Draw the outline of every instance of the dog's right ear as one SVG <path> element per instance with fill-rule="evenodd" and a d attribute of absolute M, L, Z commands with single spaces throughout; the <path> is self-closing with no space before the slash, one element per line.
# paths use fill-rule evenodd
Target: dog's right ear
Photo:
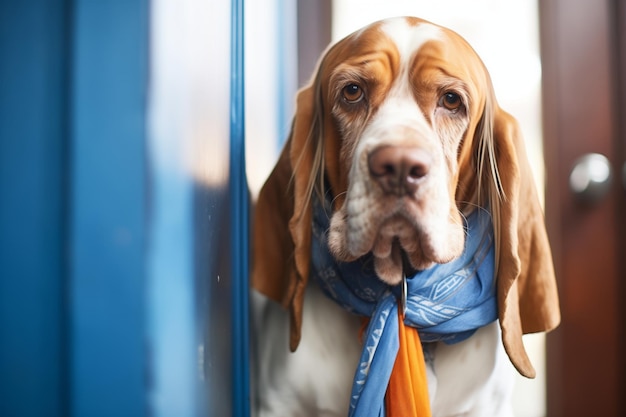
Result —
<path fill-rule="evenodd" d="M 314 127 L 315 109 L 316 103 L 314 82 L 298 92 L 296 111 L 290 135 L 272 172 L 262 188 L 255 208 L 253 227 L 253 252 L 251 284 L 258 291 L 277 302 L 290 311 L 291 332 L 290 337 L 290 348 L 295 351 L 300 339 L 303 297 L 309 274 L 311 246 L 311 178 L 320 167 L 314 167 L 315 152 L 317 137 Z"/>
<path fill-rule="evenodd" d="M 495 141 L 498 169 L 503 195 L 500 212 L 499 262 L 497 288 L 500 325 L 505 349 L 511 360 L 521 374 L 531 378 L 535 376 L 535 371 L 526 353 L 522 340 L 522 334 L 549 331 L 555 328 L 560 322 L 559 300 L 552 258 L 543 216 L 520 129 L 515 119 L 497 107 L 494 114 L 493 135 Z"/>

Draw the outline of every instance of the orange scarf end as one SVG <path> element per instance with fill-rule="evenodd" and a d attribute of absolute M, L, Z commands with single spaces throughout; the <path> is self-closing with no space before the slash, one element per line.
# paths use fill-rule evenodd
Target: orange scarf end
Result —
<path fill-rule="evenodd" d="M 404 325 L 403 315 L 399 310 L 399 351 L 394 365 L 385 397 L 386 413 L 387 417 L 431 417 L 430 401 L 428 391 L 425 360 L 421 343 L 417 329 Z"/>

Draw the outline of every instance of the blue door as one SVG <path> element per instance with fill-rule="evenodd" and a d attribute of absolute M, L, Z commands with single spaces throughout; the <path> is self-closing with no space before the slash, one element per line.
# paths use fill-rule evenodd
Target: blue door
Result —
<path fill-rule="evenodd" d="M 243 99 L 243 1 L 175 2 L 139 0 L 36 0 L 0 2 L 0 416 L 245 416 L 249 414 L 248 371 L 247 264 L 248 196 L 245 174 Z M 183 18 L 190 15 L 200 24 L 190 27 Z"/>

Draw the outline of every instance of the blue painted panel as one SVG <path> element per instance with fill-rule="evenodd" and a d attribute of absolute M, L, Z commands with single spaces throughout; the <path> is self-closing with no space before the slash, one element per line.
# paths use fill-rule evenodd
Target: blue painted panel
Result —
<path fill-rule="evenodd" d="M 196 383 L 199 373 L 197 364 L 198 356 L 194 322 L 205 318 L 195 316 L 194 238 L 193 181 L 181 170 L 172 170 L 155 163 L 151 190 L 150 243 L 148 260 L 148 279 L 147 283 L 149 338 L 152 382 L 150 395 L 152 416 L 163 416 L 191 417 L 198 414 L 200 402 Z M 161 154 L 157 159 L 171 161 L 171 156 Z"/>
<path fill-rule="evenodd" d="M 224 93 L 224 125 L 228 125 L 228 104 L 232 104 L 230 148 L 219 161 L 232 157 L 215 179 L 203 179 L 189 167 L 175 174 L 152 159 L 155 151 L 146 131 L 147 117 L 149 22 L 148 0 L 74 1 L 0 2 L 0 242 L 0 416 L 200 416 L 249 415 L 247 344 L 247 189 L 244 170 L 242 1 L 236 2 L 231 103 Z M 176 392 L 167 392 L 172 402 L 154 401 L 157 370 L 163 378 L 182 375 Z M 206 161 L 207 165 L 230 138 L 226 135 L 207 135 Z M 178 151 L 184 152 L 189 143 L 175 142 Z M 227 76 L 215 78 L 226 87 Z M 180 337 L 174 344 L 169 336 Z"/>
<path fill-rule="evenodd" d="M 71 158 L 72 165 L 71 274 L 71 340 L 72 344 L 71 379 L 71 410 L 74 416 L 141 416 L 146 414 L 146 389 L 147 383 L 145 327 L 146 175 L 146 138 L 145 125 L 148 52 L 148 15 L 147 0 L 99 1 L 77 0 L 75 4 L 74 23 L 72 106 L 73 114 L 71 129 L 73 140 Z"/>
<path fill-rule="evenodd" d="M 66 186 L 65 182 L 66 116 L 66 6 L 64 1 L 40 1 L 24 2 L 0 2 L 0 303 L 0 416 L 65 416 L 64 294 L 65 204 Z"/>
<path fill-rule="evenodd" d="M 151 63 L 149 121 L 149 143 L 150 201 L 147 291 L 149 295 L 148 317 L 151 376 L 149 398 L 151 415 L 158 417 L 215 416 L 233 416 L 232 357 L 232 286 L 230 232 L 231 212 L 229 182 L 229 144 L 230 8 L 227 1 L 218 8 L 203 2 L 153 2 L 151 14 Z"/>
<path fill-rule="evenodd" d="M 249 343 L 248 306 L 249 298 L 248 285 L 249 267 L 248 263 L 249 255 L 248 247 L 249 227 L 248 191 L 246 177 L 245 144 L 245 129 L 244 36 L 244 0 L 232 0 L 231 35 L 231 59 L 230 166 L 230 191 L 231 217 L 230 221 L 231 243 L 232 296 L 233 350 L 233 415 L 239 417 L 250 416 L 249 367 Z"/>
<path fill-rule="evenodd" d="M 234 391 L 237 376 L 232 372 L 237 351 L 233 344 L 234 338 L 235 317 L 232 316 L 233 305 L 232 236 L 230 225 L 233 219 L 230 198 L 231 190 L 227 186 L 219 187 L 208 187 L 198 184 L 195 191 L 196 223 L 196 241 L 197 315 L 198 319 L 196 323 L 202 354 L 201 374 L 203 378 L 203 390 L 206 416 L 217 417 L 242 415 L 235 412 L 236 402 L 241 399 Z M 213 140 L 221 140 L 228 141 L 228 137 Z"/>

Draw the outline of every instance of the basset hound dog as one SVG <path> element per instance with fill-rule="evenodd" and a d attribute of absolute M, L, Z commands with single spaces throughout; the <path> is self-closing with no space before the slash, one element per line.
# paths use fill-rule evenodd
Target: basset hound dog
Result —
<path fill-rule="evenodd" d="M 536 374 L 523 345 L 522 334 L 552 330 L 559 324 L 560 316 L 553 265 L 542 213 L 519 128 L 515 119 L 498 106 L 488 71 L 476 53 L 462 37 L 448 29 L 414 17 L 400 17 L 376 22 L 350 35 L 326 50 L 310 83 L 299 91 L 291 133 L 276 165 L 259 194 L 254 213 L 252 287 L 257 363 L 255 391 L 259 416 L 460 416 L 495 417 L 512 415 L 511 400 L 514 370 L 531 379 Z M 422 408 L 407 405 L 425 391 L 427 405 Z"/>

